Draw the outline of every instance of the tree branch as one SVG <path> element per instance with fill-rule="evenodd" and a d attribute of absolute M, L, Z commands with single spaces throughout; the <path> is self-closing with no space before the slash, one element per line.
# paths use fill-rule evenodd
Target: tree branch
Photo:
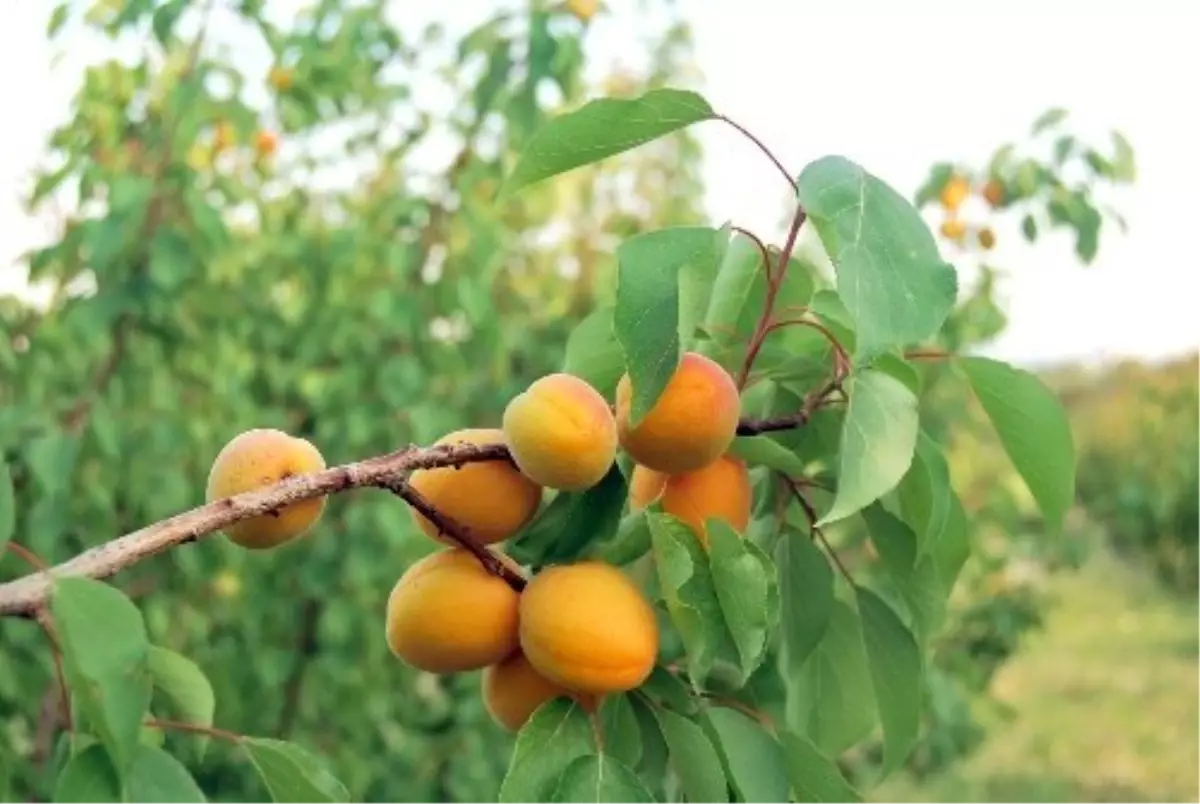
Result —
<path fill-rule="evenodd" d="M 520 591 L 526 580 L 499 555 L 481 544 L 461 525 L 438 510 L 407 483 L 407 476 L 415 470 L 445 467 L 459 468 L 470 463 L 488 461 L 512 461 L 507 447 L 502 444 L 480 445 L 457 443 L 422 448 L 411 445 L 392 452 L 312 473 L 289 478 L 276 484 L 212 502 L 142 528 L 92 548 L 56 566 L 36 572 L 0 585 L 0 616 L 33 616 L 46 602 L 54 579 L 73 576 L 103 579 L 148 558 L 222 530 L 240 521 L 265 515 L 301 501 L 359 488 L 381 488 L 393 492 L 432 522 L 445 536 L 477 557 L 487 569 Z M 811 395 L 800 412 L 769 419 L 742 421 L 736 430 L 741 436 L 798 428 L 805 425 L 835 385 L 831 384 Z"/>

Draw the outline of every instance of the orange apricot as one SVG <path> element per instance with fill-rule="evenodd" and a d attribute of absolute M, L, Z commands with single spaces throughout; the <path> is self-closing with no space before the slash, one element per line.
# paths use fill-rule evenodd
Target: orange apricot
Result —
<path fill-rule="evenodd" d="M 530 385 L 528 389 L 511 400 L 503 414 L 503 432 L 514 461 L 525 475 L 541 486 L 570 491 L 580 491 L 598 484 L 613 465 L 618 444 L 615 419 L 604 397 L 583 379 L 564 373 L 555 373 L 541 378 Z"/>
<path fill-rule="evenodd" d="M 597 704 L 595 696 L 570 691 L 539 673 L 519 650 L 503 660 L 484 669 L 481 680 L 481 690 L 485 707 L 493 719 L 500 725 L 514 732 L 519 731 L 536 709 L 544 703 L 559 697 L 570 697 L 588 712 L 594 711 Z"/>
<path fill-rule="evenodd" d="M 620 444 L 639 465 L 670 474 L 677 474 L 698 469 L 712 462 L 726 451 L 735 437 L 741 405 L 737 387 L 729 373 L 716 362 L 698 353 L 688 352 L 683 355 L 675 372 L 652 408 L 636 425 L 631 425 L 632 384 L 628 374 L 622 377 L 617 386 L 616 417 Z"/>
<path fill-rule="evenodd" d="M 533 667 L 549 680 L 573 691 L 598 695 L 629 690 L 641 685 L 653 670 L 659 646 L 658 626 L 654 611 L 640 589 L 619 569 L 601 561 L 587 561 L 575 564 L 548 567 L 531 580 L 520 598 L 520 647 Z"/>
<path fill-rule="evenodd" d="M 413 472 L 409 483 L 439 511 L 467 528 L 478 541 L 489 544 L 501 541 L 515 534 L 533 517 L 541 501 L 542 489 L 508 462 L 499 460 L 470 463 L 459 468 L 443 467 Z M 504 432 L 498 429 L 465 429 L 450 433 L 437 441 L 436 445 L 456 443 L 483 445 L 504 443 Z M 410 509 L 415 522 L 430 537 L 449 543 L 445 538 L 439 536 L 436 526 L 414 509 Z"/>
<path fill-rule="evenodd" d="M 386 641 L 393 654 L 414 667 L 433 673 L 448 673 L 479 669 L 502 660 L 517 649 L 519 595 L 503 579 L 489 573 L 473 555 L 460 548 L 449 548 L 426 556 L 410 566 L 400 577 L 389 596 L 386 608 Z"/>
<path fill-rule="evenodd" d="M 711 518 L 724 521 L 738 533 L 743 534 L 750 520 L 752 501 L 752 492 L 746 464 L 735 456 L 725 455 L 701 469 L 678 475 L 668 476 L 640 466 L 635 467 L 630 484 L 630 500 L 633 511 L 641 508 L 660 498 L 663 512 L 675 516 L 688 524 L 702 544 L 707 546 L 708 538 L 706 527 L 707 520 Z"/>
<path fill-rule="evenodd" d="M 944 208 L 952 212 L 958 209 L 970 194 L 970 184 L 964 176 L 958 174 L 954 174 L 949 177 L 939 193 L 939 199 Z"/>
<path fill-rule="evenodd" d="M 211 467 L 206 486 L 206 500 L 210 502 L 271 485 L 293 476 L 312 473 L 325 469 L 324 457 L 308 440 L 293 437 L 277 429 L 258 428 L 243 432 L 226 444 L 218 454 Z M 271 513 L 237 522 L 223 529 L 231 541 L 247 549 L 267 549 L 289 541 L 305 533 L 319 518 L 324 510 L 325 500 L 323 496 L 297 502 Z"/>

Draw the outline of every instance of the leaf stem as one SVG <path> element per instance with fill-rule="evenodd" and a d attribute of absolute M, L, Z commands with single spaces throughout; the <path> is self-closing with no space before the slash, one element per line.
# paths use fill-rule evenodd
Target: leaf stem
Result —
<path fill-rule="evenodd" d="M 804 512 L 808 520 L 813 538 L 818 541 L 829 555 L 839 572 L 853 589 L 856 585 L 852 576 L 839 557 L 836 551 L 829 542 L 820 527 L 816 524 L 819 519 L 814 507 L 804 494 L 796 480 L 786 476 L 785 480 L 788 487 Z"/>
<path fill-rule="evenodd" d="M 737 122 L 724 115 L 717 115 L 717 119 L 727 123 L 756 145 L 763 154 L 771 161 L 788 183 L 794 193 L 798 193 L 799 185 L 797 181 L 768 147 L 759 138 Z"/>
<path fill-rule="evenodd" d="M 244 735 L 222 729 L 197 725 L 184 722 L 164 719 L 152 718 L 144 721 L 144 725 L 165 730 L 170 730 L 212 737 L 237 745 L 242 744 L 245 739 Z"/>

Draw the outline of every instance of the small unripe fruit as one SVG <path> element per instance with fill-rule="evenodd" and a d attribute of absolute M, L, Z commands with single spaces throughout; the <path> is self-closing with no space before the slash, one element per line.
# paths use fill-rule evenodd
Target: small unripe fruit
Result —
<path fill-rule="evenodd" d="M 986 227 L 979 230 L 977 234 L 977 238 L 980 245 L 984 250 L 989 250 L 995 246 L 995 233 L 989 228 Z"/>
<path fill-rule="evenodd" d="M 463 549 L 451 548 L 429 555 L 410 566 L 398 580 L 388 598 L 386 609 L 386 639 L 391 652 L 413 667 L 434 673 L 449 673 L 480 669 L 503 659 L 516 650 L 518 643 L 518 594 L 502 579 L 489 573 L 475 557 Z"/>
<path fill-rule="evenodd" d="M 752 492 L 747 468 L 744 462 L 732 455 L 725 455 L 708 465 L 692 472 L 670 476 L 639 466 L 635 467 L 630 483 L 630 499 L 632 510 L 638 510 L 660 498 L 663 512 L 677 517 L 688 524 L 704 547 L 709 543 L 706 524 L 710 518 L 724 521 L 737 533 L 744 534 L 750 519 L 752 503 Z"/>
<path fill-rule="evenodd" d="M 550 680 L 570 690 L 598 695 L 629 690 L 640 686 L 650 674 L 656 661 L 659 643 L 658 625 L 653 609 L 639 588 L 619 569 L 604 562 L 588 561 L 572 565 L 548 567 L 532 579 L 520 597 L 520 642 L 522 651 L 536 670 Z"/>
<path fill-rule="evenodd" d="M 674 374 L 652 408 L 635 426 L 631 426 L 632 385 L 628 373 L 622 377 L 617 388 L 617 425 L 620 444 L 636 463 L 661 472 L 677 474 L 699 469 L 715 460 L 728 449 L 736 434 L 741 405 L 738 389 L 729 373 L 716 362 L 700 354 L 690 352 L 683 355 Z"/>
<path fill-rule="evenodd" d="M 435 509 L 467 528 L 475 539 L 486 544 L 496 543 L 512 536 L 533 517 L 541 501 L 542 489 L 508 462 L 498 460 L 468 463 L 460 468 L 442 467 L 414 472 L 410 479 L 411 486 L 431 503 Z M 483 445 L 504 443 L 504 432 L 498 429 L 465 429 L 450 433 L 437 441 L 436 445 L 456 443 Z M 414 520 L 428 536 L 450 542 L 439 535 L 436 526 L 414 509 L 410 509 Z"/>
<path fill-rule="evenodd" d="M 269 72 L 268 79 L 272 87 L 278 91 L 283 92 L 288 90 L 292 86 L 293 80 L 293 75 L 291 70 L 278 66 L 273 66 Z"/>
<path fill-rule="evenodd" d="M 559 697 L 573 698 L 586 712 L 594 711 L 597 702 L 594 696 L 570 691 L 548 679 L 537 671 L 519 650 L 499 663 L 487 667 L 483 672 L 481 682 L 482 697 L 487 711 L 498 724 L 514 732 L 519 731 L 536 709 L 546 702 Z"/>
<path fill-rule="evenodd" d="M 206 500 L 210 502 L 275 484 L 289 477 L 317 472 L 326 468 L 323 456 L 311 443 L 278 430 L 263 428 L 243 432 L 225 445 L 212 464 L 206 486 Z M 325 504 L 324 496 L 296 502 L 272 513 L 238 522 L 223 529 L 232 541 L 247 549 L 264 549 L 276 546 L 302 535 L 322 514 Z"/>
<path fill-rule="evenodd" d="M 970 194 L 970 185 L 966 178 L 955 173 L 944 184 L 940 193 L 940 200 L 944 208 L 951 211 L 957 210 Z"/>
<path fill-rule="evenodd" d="M 537 380 L 523 393 L 513 398 L 505 409 L 503 420 L 504 435 L 515 463 L 526 476 L 541 486 L 570 491 L 580 491 L 598 484 L 614 463 L 617 445 L 616 422 L 606 400 L 590 385 L 579 377 L 557 372 Z"/>
<path fill-rule="evenodd" d="M 993 179 L 987 181 L 982 191 L 982 195 L 989 205 L 994 208 L 999 206 L 1003 203 L 1005 195 L 1004 186 L 1000 183 Z"/>

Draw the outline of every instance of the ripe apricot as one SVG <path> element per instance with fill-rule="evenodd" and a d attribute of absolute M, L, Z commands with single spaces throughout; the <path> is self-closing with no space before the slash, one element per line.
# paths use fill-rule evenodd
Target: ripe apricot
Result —
<path fill-rule="evenodd" d="M 663 511 L 680 519 L 688 524 L 702 544 L 708 545 L 706 522 L 711 518 L 723 520 L 741 535 L 749 524 L 752 502 L 752 494 L 747 467 L 743 461 L 733 455 L 725 455 L 708 465 L 692 472 L 670 476 L 639 466 L 635 467 L 630 482 L 630 503 L 635 511 L 660 498 Z"/>
<path fill-rule="evenodd" d="M 955 242 L 960 242 L 965 234 L 966 230 L 966 224 L 962 221 L 956 218 L 948 218 L 940 225 L 940 233 L 946 238 Z"/>
<path fill-rule="evenodd" d="M 316 472 L 325 468 L 324 457 L 308 440 L 293 437 L 277 429 L 258 428 L 243 432 L 225 445 L 214 460 L 207 480 L 206 500 L 210 502 L 274 484 L 293 476 Z M 279 545 L 303 534 L 323 513 L 326 498 L 318 497 L 294 503 L 275 512 L 245 520 L 226 527 L 224 531 L 232 541 L 247 549 L 265 549 Z"/>
<path fill-rule="evenodd" d="M 989 179 L 985 184 L 982 191 L 982 195 L 989 205 L 994 208 L 999 206 L 1003 203 L 1005 195 L 1004 185 L 993 179 Z"/>
<path fill-rule="evenodd" d="M 616 419 L 620 444 L 639 465 L 670 474 L 678 474 L 698 469 L 713 461 L 727 450 L 736 434 L 741 404 L 737 387 L 729 373 L 716 362 L 698 353 L 688 352 L 683 355 L 673 376 L 652 408 L 634 427 L 630 425 L 632 386 L 628 373 L 622 377 L 617 386 Z"/>
<path fill-rule="evenodd" d="M 575 16 L 582 21 L 586 23 L 592 18 L 598 9 L 598 0 L 567 0 L 566 5 L 567 9 Z"/>
<path fill-rule="evenodd" d="M 485 708 L 497 723 L 511 731 L 519 731 L 535 710 L 545 702 L 560 697 L 570 697 L 588 712 L 594 711 L 597 703 L 595 696 L 570 691 L 539 673 L 519 650 L 502 661 L 486 668 L 482 674 L 481 689 Z"/>
<path fill-rule="evenodd" d="M 434 673 L 448 673 L 479 669 L 500 661 L 518 647 L 518 594 L 504 580 L 489 573 L 473 555 L 460 548 L 448 548 L 424 557 L 410 566 L 400 577 L 389 596 L 386 608 L 386 640 L 391 651 L 409 665 Z"/>
<path fill-rule="evenodd" d="M 257 152 L 260 156 L 268 157 L 274 154 L 278 146 L 278 137 L 274 132 L 266 130 L 260 130 L 256 132 L 254 144 Z"/>
<path fill-rule="evenodd" d="M 532 579 L 520 598 L 520 646 L 534 669 L 553 682 L 574 691 L 599 695 L 632 689 L 644 682 L 654 668 L 659 644 L 658 626 L 653 609 L 638 587 L 619 569 L 601 561 L 586 561 L 578 564 L 548 567 Z"/>
<path fill-rule="evenodd" d="M 947 179 L 940 192 L 939 196 L 943 207 L 950 211 L 957 210 L 970 194 L 970 185 L 966 178 L 958 174 L 954 174 Z"/>
<path fill-rule="evenodd" d="M 509 538 L 519 530 L 533 517 L 541 501 L 542 489 L 508 462 L 499 460 L 469 463 L 460 468 L 448 467 L 415 471 L 409 483 L 439 511 L 467 528 L 479 542 L 490 544 Z M 435 445 L 458 443 L 482 445 L 505 443 L 503 430 L 483 428 L 457 430 L 436 441 Z M 415 510 L 410 509 L 414 520 L 429 537 L 449 542 L 439 536 L 436 526 Z"/>
<path fill-rule="evenodd" d="M 614 463 L 617 445 L 616 422 L 606 400 L 589 384 L 576 376 L 555 372 L 530 384 L 528 389 L 511 400 L 503 414 L 503 431 L 514 461 L 523 473 L 541 486 L 570 491 L 584 490 L 598 484 Z"/>

